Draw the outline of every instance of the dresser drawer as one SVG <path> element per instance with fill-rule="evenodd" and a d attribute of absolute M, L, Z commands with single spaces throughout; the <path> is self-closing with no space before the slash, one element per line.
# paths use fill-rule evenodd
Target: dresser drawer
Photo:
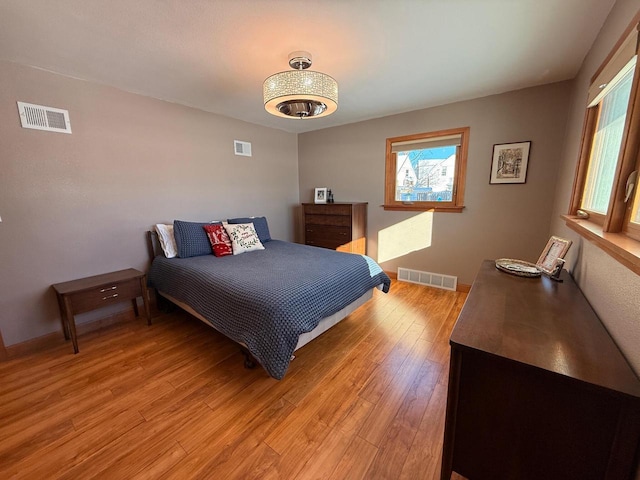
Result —
<path fill-rule="evenodd" d="M 334 249 L 341 245 L 345 244 L 351 241 L 351 231 L 350 227 L 330 226 L 324 226 L 308 225 L 305 230 L 305 242 L 307 245 L 311 245 Z"/>
<path fill-rule="evenodd" d="M 306 245 L 325 248 L 333 250 L 338 250 L 341 246 L 345 244 L 345 242 L 335 239 L 326 239 L 323 238 L 319 239 L 307 239 L 305 243 Z"/>
<path fill-rule="evenodd" d="M 336 226 L 349 227 L 351 224 L 351 217 L 342 215 L 326 215 L 306 214 L 305 217 L 305 223 L 307 226 L 312 225 L 319 225 Z"/>
<path fill-rule="evenodd" d="M 308 214 L 317 215 L 340 215 L 351 216 L 352 212 L 352 205 L 330 204 L 321 204 L 319 205 L 304 205 L 304 213 L 308 215 Z"/>
<path fill-rule="evenodd" d="M 74 293 L 69 296 L 71 301 L 73 312 L 75 314 L 86 312 L 97 308 L 129 300 L 143 295 L 139 278 L 133 279 L 101 285 L 94 288 Z"/>

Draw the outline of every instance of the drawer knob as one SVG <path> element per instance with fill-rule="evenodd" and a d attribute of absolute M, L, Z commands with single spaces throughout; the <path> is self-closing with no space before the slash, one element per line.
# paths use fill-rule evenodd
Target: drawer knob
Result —
<path fill-rule="evenodd" d="M 117 286 L 111 286 L 113 287 L 105 288 L 100 290 L 100 293 L 102 293 L 113 290 L 117 289 Z"/>
<path fill-rule="evenodd" d="M 119 296 L 119 295 L 120 294 L 116 293 L 115 294 L 103 297 L 102 300 L 106 300 L 111 298 L 115 298 Z"/>

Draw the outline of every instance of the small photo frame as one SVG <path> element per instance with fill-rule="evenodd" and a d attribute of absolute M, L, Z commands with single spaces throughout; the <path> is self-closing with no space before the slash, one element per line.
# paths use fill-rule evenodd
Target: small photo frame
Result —
<path fill-rule="evenodd" d="M 493 156 L 490 177 L 490 184 L 502 184 L 525 183 L 527 173 L 528 161 L 531 145 L 531 140 L 525 142 L 498 144 L 493 145 Z"/>
<path fill-rule="evenodd" d="M 558 265 L 562 266 L 563 262 L 562 260 L 571 246 L 572 241 L 558 237 L 552 236 L 545 247 L 536 264 L 537 267 L 544 273 L 550 275 L 554 274 Z"/>
<path fill-rule="evenodd" d="M 317 187 L 316 189 L 315 187 L 314 203 L 318 204 L 322 204 L 327 203 L 327 193 L 328 187 Z"/>

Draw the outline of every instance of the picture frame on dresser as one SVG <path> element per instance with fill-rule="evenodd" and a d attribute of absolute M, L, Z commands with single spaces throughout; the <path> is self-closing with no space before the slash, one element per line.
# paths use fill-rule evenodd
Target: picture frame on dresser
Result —
<path fill-rule="evenodd" d="M 317 187 L 315 188 L 314 199 L 314 203 L 317 204 L 323 204 L 327 203 L 327 193 L 328 187 Z"/>
<path fill-rule="evenodd" d="M 536 263 L 537 268 L 548 275 L 554 274 L 557 266 L 564 263 L 564 257 L 572 244 L 571 240 L 564 239 L 556 236 L 552 236 L 547 243 Z"/>

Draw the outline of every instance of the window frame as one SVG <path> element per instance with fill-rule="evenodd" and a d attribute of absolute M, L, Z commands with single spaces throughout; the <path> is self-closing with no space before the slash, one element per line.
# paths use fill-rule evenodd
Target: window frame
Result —
<path fill-rule="evenodd" d="M 568 227 L 597 245 L 618 261 L 640 275 L 640 228 L 631 222 L 634 203 L 640 201 L 639 189 L 637 184 L 628 203 L 624 202 L 627 179 L 632 172 L 640 168 L 640 54 L 636 62 L 619 155 L 617 160 L 612 188 L 606 214 L 587 211 L 590 218 L 586 219 L 578 216 L 585 188 L 592 146 L 600 112 L 600 102 L 593 106 L 587 106 L 583 127 L 580 150 L 570 200 L 568 215 L 563 216 Z M 634 48 L 637 56 L 640 42 L 631 35 L 638 37 L 640 15 L 639 13 L 623 34 L 603 63 L 591 79 L 590 89 L 597 87 L 596 82 L 600 83 L 599 76 L 613 60 L 630 38 L 636 41 Z"/>
<path fill-rule="evenodd" d="M 461 127 L 451 129 L 421 133 L 389 138 L 386 139 L 385 171 L 385 203 L 382 207 L 386 210 L 426 211 L 447 212 L 461 213 L 464 208 L 464 195 L 466 179 L 466 170 L 470 127 Z M 395 143 L 417 141 L 430 139 L 436 140 L 440 137 L 448 137 L 455 135 L 460 135 L 460 144 L 456 150 L 456 161 L 454 170 L 452 200 L 448 202 L 419 201 L 407 202 L 395 200 L 397 171 L 397 154 L 391 150 Z"/>

